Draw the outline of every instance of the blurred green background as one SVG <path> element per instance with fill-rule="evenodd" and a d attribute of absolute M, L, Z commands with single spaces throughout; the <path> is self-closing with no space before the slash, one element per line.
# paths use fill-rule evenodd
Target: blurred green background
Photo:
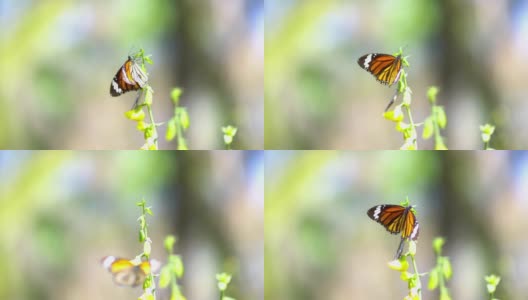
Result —
<path fill-rule="evenodd" d="M 485 152 L 452 151 L 444 152 L 395 152 L 274 151 L 265 153 L 265 299 L 335 300 L 354 299 L 403 299 L 407 293 L 407 283 L 400 279 L 400 273 L 389 269 L 387 263 L 393 259 L 400 240 L 399 236 L 391 235 L 380 225 L 370 219 L 365 212 L 377 204 L 398 204 L 408 196 L 417 211 L 420 228 L 417 250 L 418 269 L 422 273 L 428 272 L 436 264 L 431 241 L 439 235 L 446 238 L 443 255 L 450 256 L 454 275 L 447 285 L 451 290 L 452 299 L 487 299 L 484 276 L 494 273 L 503 278 L 495 296 L 499 299 L 525 299 L 528 292 L 527 246 L 528 208 L 528 152 L 513 151 Z M 423 299 L 438 299 L 438 292 L 427 290 L 428 277 L 424 276 L 421 283 L 424 288 Z"/>
<path fill-rule="evenodd" d="M 152 257 L 164 263 L 167 257 L 163 247 L 165 235 L 173 234 L 179 238 L 174 251 L 182 256 L 185 272 L 181 283 L 186 299 L 218 299 L 215 274 L 225 271 L 234 275 L 227 294 L 238 299 L 263 299 L 263 151 L 187 152 L 183 153 L 117 152 L 97 152 L 1 151 L 0 156 L 0 263 L 3 271 L 0 282 L 0 299 L 80 300 L 85 299 L 136 299 L 141 293 L 141 288 L 118 287 L 113 283 L 111 275 L 99 264 L 102 257 L 109 255 L 131 258 L 143 252 L 143 245 L 138 242 L 140 208 L 135 205 L 144 197 L 155 215 L 147 218 L 152 245 Z M 163 290 L 159 290 L 159 299 L 168 299 Z"/>
<path fill-rule="evenodd" d="M 138 149 L 143 143 L 143 134 L 137 131 L 134 123 L 124 117 L 124 112 L 131 108 L 137 93 L 132 91 L 117 98 L 109 96 L 110 81 L 129 55 L 141 48 L 152 55 L 153 65 L 147 65 L 150 86 L 154 89 L 154 114 L 156 122 L 166 122 L 174 113 L 169 91 L 178 86 L 184 90 L 180 104 L 188 108 L 191 125 L 186 135 L 190 149 L 224 149 L 221 126 L 232 125 L 239 129 L 233 145 L 234 149 L 263 149 L 263 0 L 202 1 L 186 0 L 163 0 L 93 1 L 71 0 L 0 0 L 0 101 L 3 132 L 0 136 L 0 149 Z M 160 148 L 175 149 L 177 145 L 161 140 Z M 158 132 L 164 138 L 165 126 Z"/>
<path fill-rule="evenodd" d="M 430 105 L 426 98 L 427 87 L 434 85 L 439 87 L 438 103 L 446 108 L 448 123 L 445 133 L 449 149 L 483 149 L 478 126 L 489 122 L 498 126 L 491 145 L 499 149 L 528 149 L 527 121 L 528 105 L 526 101 L 528 66 L 528 0 L 497 1 L 379 0 L 342 1 L 338 0 L 270 0 L 266 2 L 265 63 L 265 149 L 399 149 L 403 140 L 400 134 L 394 130 L 394 124 L 382 118 L 383 110 L 395 91 L 395 86 L 388 88 L 375 81 L 374 77 L 359 67 L 357 61 L 360 56 L 369 53 L 394 53 L 404 46 L 404 55 L 409 56 L 408 83 L 413 92 L 413 117 L 415 122 L 422 122 L 430 113 Z M 420 149 L 432 149 L 432 141 L 423 142 L 419 140 Z"/>

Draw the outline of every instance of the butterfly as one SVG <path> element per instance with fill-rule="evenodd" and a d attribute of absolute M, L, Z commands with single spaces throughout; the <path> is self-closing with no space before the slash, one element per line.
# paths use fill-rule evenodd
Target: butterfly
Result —
<path fill-rule="evenodd" d="M 413 206 L 406 206 L 388 204 L 384 205 L 378 205 L 371 208 L 367 211 L 367 215 L 373 220 L 384 226 L 386 230 L 393 234 L 397 234 L 401 233 L 401 241 L 396 256 L 400 258 L 403 247 L 403 241 L 408 240 L 417 240 L 419 233 L 419 224 L 413 210 Z"/>
<path fill-rule="evenodd" d="M 135 287 L 143 283 L 146 278 L 148 274 L 150 274 L 152 269 L 150 261 L 142 261 L 130 260 L 122 258 L 117 258 L 113 256 L 107 256 L 102 259 L 101 263 L 103 267 L 112 273 L 114 282 L 119 285 L 126 286 Z"/>
<path fill-rule="evenodd" d="M 398 81 L 401 73 L 402 65 L 402 61 L 401 54 L 396 56 L 386 54 L 372 53 L 361 56 L 358 60 L 358 64 L 364 69 L 369 72 L 376 77 L 377 81 L 383 84 L 390 86 Z"/>
<path fill-rule="evenodd" d="M 358 60 L 358 65 L 376 77 L 376 80 L 383 84 L 391 86 L 399 80 L 402 69 L 402 61 L 401 54 L 395 56 L 388 54 L 371 53 L 361 56 Z M 385 110 L 386 112 L 394 102 L 398 94 L 398 90 L 389 102 Z"/>
<path fill-rule="evenodd" d="M 110 94 L 114 97 L 119 96 L 129 91 L 134 91 L 143 88 L 147 81 L 148 77 L 139 65 L 135 61 L 130 55 L 125 62 L 117 72 L 113 79 L 111 83 L 110 90 Z"/>

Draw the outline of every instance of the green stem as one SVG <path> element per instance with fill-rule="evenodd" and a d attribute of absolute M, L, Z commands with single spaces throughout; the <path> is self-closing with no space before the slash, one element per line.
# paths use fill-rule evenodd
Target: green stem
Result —
<path fill-rule="evenodd" d="M 418 150 L 417 141 L 416 126 L 414 123 L 409 105 L 403 105 L 405 108 L 407 112 L 409 119 L 410 124 L 412 129 L 412 133 L 414 137 L 414 139 L 413 144 L 415 149 Z"/>
<path fill-rule="evenodd" d="M 415 274 L 418 276 L 418 280 L 416 284 L 416 286 L 418 290 L 418 299 L 422 299 L 421 289 L 422 289 L 421 285 L 420 274 L 418 271 L 418 270 L 415 258 L 414 259 L 414 255 L 410 255 L 412 261 Z"/>
<path fill-rule="evenodd" d="M 153 134 L 156 151 L 158 148 L 158 139 L 157 126 L 154 120 L 153 112 L 152 111 L 151 106 L 150 104 L 146 104 L 147 109 L 149 114 L 149 116 L 151 123 L 153 126 L 154 133 Z"/>
<path fill-rule="evenodd" d="M 143 199 L 142 205 L 140 206 L 142 211 L 142 216 L 144 219 L 144 225 L 142 229 L 145 235 L 145 242 L 149 242 L 148 233 L 148 227 L 147 223 L 146 218 L 148 214 L 146 208 L 146 204 Z M 151 269 L 149 274 L 148 275 L 151 286 L 150 287 L 152 292 L 151 296 L 152 295 L 154 300 L 156 299 L 156 293 L 155 295 L 156 286 L 154 278 L 153 279 L 152 269 Z M 143 254 L 147 260 L 150 260 L 150 255 L 145 253 L 143 253 Z M 151 107 L 149 106 L 147 105 L 147 107 Z"/>
<path fill-rule="evenodd" d="M 185 149 L 187 148 L 186 144 L 185 139 L 183 136 L 183 132 L 180 120 L 180 118 L 178 115 L 178 120 L 176 123 L 177 132 L 178 142 L 178 149 Z"/>
<path fill-rule="evenodd" d="M 442 272 L 438 271 L 439 282 L 440 290 L 440 295 L 442 295 L 446 293 L 446 289 L 444 275 Z M 440 266 L 440 253 L 437 258 L 437 266 Z M 439 269 L 438 267 L 437 270 Z"/>
<path fill-rule="evenodd" d="M 443 139 L 441 135 L 440 134 L 440 129 L 438 123 L 437 115 L 435 107 L 435 106 L 433 103 L 432 111 L 434 122 L 433 121 L 435 140 L 435 146 L 440 145 L 438 144 L 443 144 Z"/>

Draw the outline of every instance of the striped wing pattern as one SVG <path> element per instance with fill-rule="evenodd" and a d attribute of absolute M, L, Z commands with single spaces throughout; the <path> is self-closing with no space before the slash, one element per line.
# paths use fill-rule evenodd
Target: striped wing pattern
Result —
<path fill-rule="evenodd" d="M 387 54 L 371 53 L 363 56 L 358 59 L 358 63 L 361 67 L 369 72 L 375 76 L 377 81 L 383 84 L 390 86 L 398 81 L 400 76 L 402 64 L 401 59 L 401 55 L 395 56 Z"/>
<path fill-rule="evenodd" d="M 141 89 L 146 83 L 148 79 L 148 77 L 143 71 L 141 67 L 129 56 L 127 60 L 117 72 L 112 81 L 110 88 L 110 94 L 114 97 L 119 96 L 129 91 L 133 91 Z"/>
<path fill-rule="evenodd" d="M 408 206 L 406 207 L 398 205 L 377 205 L 368 210 L 367 214 L 370 218 L 384 226 L 386 230 L 393 234 L 401 233 L 402 239 L 406 239 L 417 240 L 419 233 L 419 224 L 412 210 L 412 206 Z"/>

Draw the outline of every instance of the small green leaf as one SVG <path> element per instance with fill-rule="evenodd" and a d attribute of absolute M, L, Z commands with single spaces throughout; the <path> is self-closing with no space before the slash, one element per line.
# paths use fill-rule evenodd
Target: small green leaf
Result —
<path fill-rule="evenodd" d="M 143 132 L 148 125 L 143 121 L 138 121 L 136 127 L 137 130 Z"/>
<path fill-rule="evenodd" d="M 448 150 L 447 146 L 444 144 L 442 140 L 438 140 L 440 141 L 436 141 L 435 146 L 435 150 Z"/>
<path fill-rule="evenodd" d="M 402 104 L 406 106 L 410 106 L 412 101 L 411 93 L 412 95 L 412 93 L 410 88 L 406 88 L 406 89 L 403 94 L 403 97 Z"/>
<path fill-rule="evenodd" d="M 409 125 L 407 128 L 403 129 L 402 133 L 405 140 L 410 140 L 410 142 L 413 142 L 413 137 L 412 139 L 413 133 L 413 131 L 411 126 Z"/>
<path fill-rule="evenodd" d="M 146 235 L 143 229 L 142 228 L 139 232 L 139 242 L 144 242 L 146 238 Z"/>
<path fill-rule="evenodd" d="M 383 117 L 388 120 L 396 122 L 399 122 L 403 120 L 404 118 L 403 111 L 402 113 L 401 105 L 399 105 L 395 107 L 394 110 L 384 112 Z"/>
<path fill-rule="evenodd" d="M 441 237 L 438 237 L 433 240 L 433 248 L 435 252 L 437 255 L 441 255 L 442 250 L 443 246 L 445 243 L 445 239 Z"/>
<path fill-rule="evenodd" d="M 437 288 L 439 282 L 439 278 L 437 269 L 434 269 L 429 272 L 428 290 L 433 290 Z"/>
<path fill-rule="evenodd" d="M 446 279 L 450 279 L 452 275 L 452 269 L 450 261 L 449 261 L 448 257 L 443 257 L 442 264 L 442 271 L 443 275 Z"/>
<path fill-rule="evenodd" d="M 500 282 L 501 278 L 493 274 L 491 274 L 493 275 L 485 276 L 485 280 L 488 284 L 487 285 L 487 289 L 489 294 L 493 294 L 495 291 L 497 286 Z"/>
<path fill-rule="evenodd" d="M 179 111 L 178 116 L 179 114 L 180 125 L 181 125 L 183 129 L 188 129 L 190 125 L 189 114 L 188 116 L 187 110 L 183 107 L 179 107 L 178 109 Z"/>
<path fill-rule="evenodd" d="M 148 276 L 143 282 L 143 289 L 145 290 L 151 286 L 152 284 L 152 280 L 150 276 Z"/>
<path fill-rule="evenodd" d="M 146 213 L 152 216 L 153 216 L 153 211 L 152 213 L 151 207 L 146 207 L 148 208 L 145 208 Z"/>
<path fill-rule="evenodd" d="M 401 271 L 400 276 L 401 280 L 406 281 L 410 280 L 413 276 L 413 274 L 406 271 L 402 272 Z"/>
<path fill-rule="evenodd" d="M 410 124 L 403 122 L 398 122 L 396 125 L 396 130 L 403 133 L 403 132 L 407 131 L 410 127 Z"/>
<path fill-rule="evenodd" d="M 125 117 L 131 120 L 136 121 L 140 121 L 144 120 L 145 116 L 145 114 L 142 108 L 141 107 L 137 107 L 133 109 L 126 112 L 125 113 Z"/>
<path fill-rule="evenodd" d="M 143 252 L 146 256 L 150 256 L 151 252 L 151 243 L 147 240 L 145 241 L 143 246 L 144 246 Z"/>
<path fill-rule="evenodd" d="M 168 121 L 167 126 L 166 136 L 165 137 L 167 141 L 169 141 L 173 140 L 176 135 L 177 131 L 176 124 L 176 120 L 173 118 L 172 118 Z"/>
<path fill-rule="evenodd" d="M 231 275 L 226 273 L 216 274 L 216 278 L 218 282 L 218 287 L 221 292 L 224 292 L 229 284 L 231 280 Z"/>
<path fill-rule="evenodd" d="M 233 139 L 237 132 L 237 128 L 230 125 L 228 126 L 222 127 L 222 131 L 224 134 L 224 141 L 225 145 L 229 145 L 232 143 Z"/>
<path fill-rule="evenodd" d="M 487 290 L 489 294 L 493 294 L 496 290 L 496 285 L 492 284 L 488 284 L 486 285 L 487 289 Z"/>
<path fill-rule="evenodd" d="M 164 241 L 164 245 L 165 249 L 166 250 L 168 254 L 172 254 L 174 245 L 176 241 L 176 237 L 172 235 L 168 235 L 165 239 Z"/>
<path fill-rule="evenodd" d="M 440 295 L 439 299 L 442 300 L 451 300 L 451 298 L 448 292 L 447 288 L 441 288 L 440 291 Z"/>
<path fill-rule="evenodd" d="M 172 255 L 173 259 L 172 258 L 173 266 L 173 270 L 178 278 L 180 278 L 182 277 L 184 272 L 184 268 L 183 263 L 180 256 L 174 255 Z"/>
<path fill-rule="evenodd" d="M 171 98 L 174 104 L 174 105 L 178 105 L 180 97 L 182 93 L 182 89 L 178 88 L 174 88 L 171 92 Z"/>
<path fill-rule="evenodd" d="M 150 124 L 145 128 L 144 133 L 144 137 L 145 139 L 149 139 L 149 138 L 153 137 L 154 131 L 154 129 L 153 124 Z"/>
<path fill-rule="evenodd" d="M 488 143 L 490 140 L 492 134 L 494 133 L 495 127 L 489 124 L 484 124 L 486 125 L 480 126 L 480 128 L 482 139 L 482 140 L 484 143 Z"/>
<path fill-rule="evenodd" d="M 436 102 L 436 97 L 439 91 L 438 87 L 434 86 L 430 86 L 427 92 L 427 96 L 430 102 L 433 104 Z"/>
<path fill-rule="evenodd" d="M 155 298 L 153 294 L 149 293 L 150 294 L 146 294 L 144 295 L 140 298 L 137 300 L 155 300 Z"/>
<path fill-rule="evenodd" d="M 437 119 L 438 126 L 442 129 L 444 129 L 445 128 L 447 123 L 447 119 L 445 111 L 443 107 L 441 106 L 436 106 L 435 108 Z"/>
<path fill-rule="evenodd" d="M 182 138 L 182 141 L 178 143 L 177 150 L 188 150 L 188 148 L 186 144 Z"/>
<path fill-rule="evenodd" d="M 148 105 L 146 106 L 151 106 L 152 104 L 152 100 L 153 98 L 152 93 L 153 95 L 153 90 L 149 87 L 151 86 L 147 86 L 144 88 L 145 94 L 145 96 L 143 104 Z"/>
<path fill-rule="evenodd" d="M 409 266 L 408 262 L 404 259 L 403 260 L 399 259 L 396 259 L 389 262 L 388 263 L 389 268 L 393 270 L 400 271 L 406 271 L 409 267 Z"/>
<path fill-rule="evenodd" d="M 159 285 L 162 288 L 164 288 L 168 286 L 171 280 L 171 274 L 170 269 L 168 266 L 164 266 L 162 269 L 160 274 Z"/>
<path fill-rule="evenodd" d="M 416 242 L 412 240 L 410 240 L 409 243 L 409 252 L 411 256 L 415 256 L 416 255 L 416 251 L 417 247 L 416 246 Z"/>
<path fill-rule="evenodd" d="M 429 139 L 433 134 L 434 130 L 434 126 L 433 119 L 430 117 L 429 117 L 424 121 L 424 125 L 422 134 L 422 138 L 425 139 Z"/>
<path fill-rule="evenodd" d="M 413 140 L 411 139 L 406 139 L 404 143 L 400 148 L 400 150 L 416 150 L 416 146 Z"/>

